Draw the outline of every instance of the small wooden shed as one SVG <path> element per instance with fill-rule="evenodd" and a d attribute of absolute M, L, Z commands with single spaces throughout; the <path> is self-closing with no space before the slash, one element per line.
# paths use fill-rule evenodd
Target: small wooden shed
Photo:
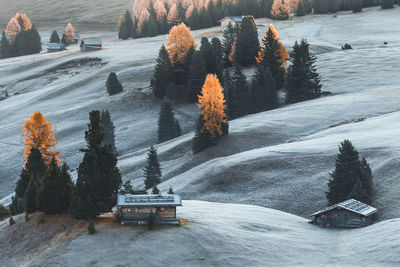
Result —
<path fill-rule="evenodd" d="M 228 26 L 230 22 L 232 25 L 233 26 L 237 25 L 239 27 L 243 20 L 243 16 L 229 16 L 225 17 L 218 21 L 221 23 L 221 28 L 223 32 Z"/>
<path fill-rule="evenodd" d="M 178 194 L 156 195 L 135 195 L 125 194 L 127 195 L 118 194 L 116 216 L 120 218 L 122 224 L 147 224 L 150 212 L 154 212 L 156 219 L 159 224 L 179 224 L 179 221 L 176 216 L 176 206 L 182 206 L 181 198 Z"/>
<path fill-rule="evenodd" d="M 102 43 L 101 39 L 97 38 L 88 38 L 82 40 L 81 43 L 80 48 L 81 46 L 81 51 L 90 51 L 101 50 L 102 48 Z"/>
<path fill-rule="evenodd" d="M 62 43 L 48 43 L 47 46 L 47 52 L 55 52 L 62 51 L 66 49 L 64 44 Z"/>
<path fill-rule="evenodd" d="M 377 209 L 369 205 L 353 199 L 351 199 L 333 205 L 325 208 L 317 212 L 312 215 L 314 217 L 312 223 L 326 227 L 348 227 L 353 228 L 368 226 L 371 222 L 372 215 L 377 212 Z"/>

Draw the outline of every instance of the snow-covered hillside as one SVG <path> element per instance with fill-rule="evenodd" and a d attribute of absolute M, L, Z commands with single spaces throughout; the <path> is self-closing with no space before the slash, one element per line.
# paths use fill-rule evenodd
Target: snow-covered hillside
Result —
<path fill-rule="evenodd" d="M 379 223 L 367 228 L 346 230 L 325 229 L 308 223 L 306 219 L 278 211 L 256 206 L 213 203 L 197 201 L 183 201 L 183 207 L 178 208 L 178 216 L 189 222 L 181 227 L 164 227 L 155 231 L 149 231 L 142 227 L 119 226 L 115 224 L 100 223 L 96 226 L 98 233 L 92 236 L 83 234 L 64 247 L 59 247 L 38 256 L 28 263 L 35 266 L 51 265 L 70 266 L 110 266 L 114 265 L 125 266 L 315 266 L 398 266 L 400 262 L 400 240 L 393 234 L 400 228 L 400 219 L 395 219 Z"/>
<path fill-rule="evenodd" d="M 400 69 L 400 28 L 392 26 L 400 15 L 400 7 L 391 10 L 367 9 L 361 14 L 344 12 L 337 15 L 311 16 L 274 23 L 283 42 L 288 48 L 297 40 L 307 37 L 313 52 L 318 54 L 318 69 L 323 79 L 324 90 L 331 91 L 332 96 L 288 106 L 275 110 L 240 118 L 230 123 L 230 135 L 217 146 L 197 155 L 191 153 L 192 130 L 198 113 L 196 105 L 176 105 L 176 112 L 186 135 L 158 146 L 165 182 L 159 187 L 165 190 L 171 185 L 186 198 L 261 205 L 305 216 L 325 205 L 325 192 L 339 142 L 346 138 L 351 139 L 360 152 L 370 163 L 374 173 L 377 192 L 376 204 L 381 219 L 399 217 L 399 146 L 396 140 L 400 133 L 398 125 L 400 113 Z M 148 146 L 155 143 L 159 108 L 159 102 L 152 97 L 148 89 L 140 89 L 148 86 L 158 49 L 165 40 L 166 36 L 125 41 L 117 41 L 114 33 L 92 33 L 102 37 L 105 43 L 103 52 L 80 53 L 76 47 L 66 52 L 28 56 L 0 61 L 0 84 L 8 84 L 10 98 L 0 102 L 0 163 L 0 198 L 12 193 L 22 165 L 22 124 L 33 111 L 42 111 L 58 130 L 57 138 L 63 159 L 75 170 L 84 155 L 77 150 L 84 146 L 84 133 L 90 110 L 108 108 L 116 127 L 116 142 L 120 157 L 119 166 L 125 179 L 132 179 L 137 187 L 143 183 L 142 170 Z M 127 91 L 112 97 L 107 96 L 104 83 L 109 71 L 116 71 Z M 222 35 L 214 29 L 195 32 L 197 40 L 204 35 Z M 257 21 L 261 35 L 271 21 L 262 19 Z M 353 50 L 341 51 L 339 47 L 346 42 L 353 46 Z"/>

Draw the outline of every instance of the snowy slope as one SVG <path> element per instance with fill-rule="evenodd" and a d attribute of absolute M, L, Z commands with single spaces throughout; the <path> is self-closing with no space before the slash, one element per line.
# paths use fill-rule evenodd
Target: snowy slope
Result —
<path fill-rule="evenodd" d="M 40 255 L 29 264 L 37 266 L 43 265 L 82 266 L 109 266 L 117 264 L 121 266 L 279 266 L 398 266 L 400 262 L 400 240 L 392 234 L 400 229 L 400 219 L 385 221 L 366 228 L 346 230 L 322 228 L 309 224 L 306 219 L 278 211 L 256 206 L 213 203 L 197 201 L 183 201 L 183 207 L 178 208 L 178 216 L 189 222 L 185 226 L 179 227 L 165 227 L 151 232 L 142 227 L 135 226 L 131 227 L 100 223 L 96 227 L 99 232 L 95 235 L 81 235 L 64 248 L 54 250 L 44 255 Z"/>
<path fill-rule="evenodd" d="M 193 125 L 198 113 L 195 105 L 176 105 L 178 117 L 186 135 L 158 146 L 165 182 L 160 188 L 167 189 L 171 185 L 186 198 L 261 205 L 305 216 L 325 205 L 324 193 L 339 142 L 349 137 L 371 164 L 374 172 L 377 191 L 377 206 L 383 219 L 399 217 L 398 151 L 396 139 L 399 134 L 397 125 L 400 99 L 400 80 L 398 63 L 400 59 L 400 29 L 393 26 L 394 20 L 400 16 L 400 8 L 387 11 L 372 8 L 361 14 L 341 13 L 335 18 L 331 15 L 314 16 L 274 23 L 284 43 L 289 46 L 303 37 L 308 39 L 314 52 L 318 54 L 318 65 L 324 84 L 324 89 L 333 92 L 332 96 L 288 106 L 276 110 L 244 117 L 230 123 L 230 135 L 217 146 L 197 155 L 190 152 Z M 105 33 L 93 33 L 86 36 L 98 35 L 103 37 L 105 50 L 92 53 L 80 53 L 76 47 L 68 51 L 54 54 L 43 54 L 0 61 L 0 84 L 8 84 L 11 98 L 0 102 L 0 163 L 0 199 L 12 192 L 22 164 L 22 139 L 21 134 L 23 121 L 34 111 L 42 111 L 58 129 L 58 147 L 62 152 L 62 158 L 75 170 L 83 156 L 78 150 L 84 146 L 84 132 L 90 110 L 108 108 L 116 126 L 116 141 L 119 152 L 119 166 L 125 179 L 132 179 L 137 186 L 142 184 L 142 171 L 147 147 L 155 143 L 159 106 L 159 102 L 153 99 L 148 89 L 140 89 L 148 86 L 157 51 L 167 36 L 126 41 L 115 40 L 115 34 Z M 106 95 L 104 83 L 109 71 L 116 71 L 127 91 L 111 98 Z M 92 61 L 61 70 L 59 65 L 75 60 L 81 60 L 90 57 Z M 351 43 L 355 49 L 341 52 L 340 47 L 344 42 Z M 260 35 L 269 24 L 269 20 L 260 19 Z M 209 30 L 196 31 L 197 40 Z M 92 59 L 100 58 L 101 62 Z"/>

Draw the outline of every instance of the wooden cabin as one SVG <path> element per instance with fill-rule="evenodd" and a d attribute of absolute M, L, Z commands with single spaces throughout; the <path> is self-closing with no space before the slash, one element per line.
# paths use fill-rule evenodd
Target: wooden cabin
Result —
<path fill-rule="evenodd" d="M 62 43 L 48 43 L 47 46 L 47 52 L 57 52 L 62 51 L 66 49 L 65 45 Z"/>
<path fill-rule="evenodd" d="M 102 43 L 101 39 L 97 38 L 88 38 L 82 40 L 81 43 L 80 48 L 81 46 L 81 51 L 90 51 L 101 50 L 102 48 Z"/>
<path fill-rule="evenodd" d="M 116 216 L 121 219 L 121 224 L 147 224 L 150 212 L 153 211 L 156 216 L 156 219 L 159 224 L 179 224 L 179 221 L 176 216 L 176 206 L 182 206 L 181 198 L 178 194 L 156 195 L 135 195 L 125 194 L 127 195 L 118 194 Z"/>
<path fill-rule="evenodd" d="M 377 209 L 371 206 L 356 200 L 350 199 L 325 208 L 317 212 L 312 215 L 314 217 L 312 223 L 326 227 L 346 227 L 353 228 L 368 226 L 371 222 L 372 215 L 377 212 Z"/>
<path fill-rule="evenodd" d="M 243 16 L 229 16 L 225 17 L 218 21 L 221 23 L 221 30 L 224 31 L 228 26 L 230 22 L 233 26 L 240 26 L 243 20 Z"/>

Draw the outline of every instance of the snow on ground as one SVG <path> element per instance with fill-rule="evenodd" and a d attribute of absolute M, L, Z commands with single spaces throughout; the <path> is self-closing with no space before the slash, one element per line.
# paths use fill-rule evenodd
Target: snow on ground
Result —
<path fill-rule="evenodd" d="M 197 155 L 191 154 L 191 142 L 193 126 L 198 113 L 196 105 L 176 105 L 176 112 L 186 135 L 158 146 L 165 183 L 160 186 L 165 190 L 171 185 L 187 199 L 198 199 L 225 202 L 256 204 L 306 216 L 326 204 L 324 194 L 339 142 L 349 137 L 364 156 L 369 161 L 374 172 L 377 191 L 376 203 L 382 219 L 400 217 L 400 212 L 397 208 L 399 187 L 398 178 L 399 169 L 396 139 L 399 134 L 397 125 L 400 99 L 400 76 L 394 74 L 399 72 L 400 50 L 400 28 L 393 27 L 394 19 L 400 16 L 400 7 L 387 11 L 371 8 L 360 14 L 345 12 L 336 15 L 313 16 L 274 23 L 282 40 L 289 48 L 297 39 L 308 38 L 312 51 L 318 54 L 317 64 L 324 83 L 324 90 L 331 91 L 333 96 L 305 102 L 235 120 L 230 123 L 230 136 L 221 141 L 219 145 Z M 42 111 L 58 130 L 57 137 L 63 160 L 74 170 L 84 156 L 78 150 L 85 145 L 84 134 L 90 110 L 108 108 L 116 126 L 116 141 L 119 154 L 119 166 L 125 179 L 132 179 L 137 186 L 142 185 L 146 149 L 157 141 L 156 136 L 159 102 L 151 97 L 148 89 L 141 89 L 148 86 L 157 53 L 166 36 L 125 41 L 115 40 L 115 35 L 103 32 L 89 34 L 85 36 L 102 36 L 104 43 L 104 51 L 81 54 L 76 46 L 66 52 L 28 56 L 0 61 L 0 84 L 7 84 L 11 97 L 0 103 L 0 137 L 0 198 L 5 197 L 12 192 L 22 165 L 22 123 L 34 111 Z M 110 71 L 116 71 L 126 89 L 124 93 L 111 97 L 107 96 L 104 83 Z M 221 35 L 214 33 L 218 28 L 194 32 L 198 40 L 203 35 Z M 260 37 L 271 21 L 261 18 L 257 23 L 260 27 Z M 339 47 L 345 43 L 353 44 L 354 50 L 341 51 Z"/>
<path fill-rule="evenodd" d="M 396 219 L 382 222 L 366 228 L 345 230 L 337 229 L 325 229 L 308 223 L 306 219 L 278 211 L 251 205 L 222 204 L 198 201 L 183 201 L 183 207 L 178 207 L 178 216 L 189 222 L 182 227 L 163 227 L 154 231 L 149 231 L 140 226 L 121 226 L 114 224 L 100 224 L 96 226 L 98 233 L 92 236 L 83 234 L 64 247 L 36 258 L 31 264 L 37 266 L 50 264 L 56 266 L 220 266 L 398 266 L 400 262 L 400 240 L 393 234 L 400 228 L 400 220 Z"/>

